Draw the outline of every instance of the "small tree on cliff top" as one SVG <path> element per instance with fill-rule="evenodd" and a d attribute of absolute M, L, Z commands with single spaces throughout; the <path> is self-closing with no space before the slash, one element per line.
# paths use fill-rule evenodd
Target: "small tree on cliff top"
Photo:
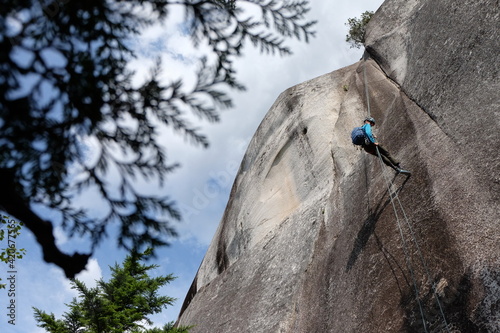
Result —
<path fill-rule="evenodd" d="M 64 314 L 62 319 L 56 319 L 53 314 L 48 314 L 34 307 L 35 318 L 39 326 L 51 333 L 75 333 L 79 332 L 100 333 L 122 333 L 126 332 L 141 333 L 180 333 L 187 332 L 188 328 L 173 328 L 172 322 L 161 329 L 144 329 L 143 324 L 152 324 L 148 317 L 149 315 L 161 312 L 165 308 L 173 303 L 174 299 L 170 297 L 158 295 L 158 290 L 175 278 L 171 275 L 161 276 L 152 278 L 147 274 L 158 265 L 146 265 L 142 263 L 151 253 L 151 249 L 143 253 L 139 253 L 128 255 L 120 267 L 118 264 L 111 268 L 112 276 L 108 283 L 101 279 L 95 288 L 89 288 L 82 282 L 78 280 L 72 281 L 72 286 L 80 295 L 67 305 L 70 310 Z"/>
<path fill-rule="evenodd" d="M 349 32 L 346 36 L 346 41 L 350 43 L 352 48 L 357 47 L 355 48 L 360 48 L 364 45 L 365 39 L 366 26 L 370 20 L 374 13 L 371 11 L 366 11 L 358 18 L 349 18 L 346 24 L 349 28 Z"/>

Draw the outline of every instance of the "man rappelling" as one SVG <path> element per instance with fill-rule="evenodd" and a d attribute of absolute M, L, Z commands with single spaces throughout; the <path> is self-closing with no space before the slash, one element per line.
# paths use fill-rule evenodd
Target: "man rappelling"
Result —
<path fill-rule="evenodd" d="M 372 128 L 375 124 L 375 119 L 371 117 L 365 118 L 363 126 L 354 128 L 351 134 L 353 144 L 362 146 L 366 152 L 375 156 L 380 156 L 383 162 L 387 165 L 394 169 L 398 173 L 410 175 L 410 171 L 405 170 L 400 167 L 400 162 L 394 159 L 388 151 L 378 143 L 375 136 L 373 135 Z"/>

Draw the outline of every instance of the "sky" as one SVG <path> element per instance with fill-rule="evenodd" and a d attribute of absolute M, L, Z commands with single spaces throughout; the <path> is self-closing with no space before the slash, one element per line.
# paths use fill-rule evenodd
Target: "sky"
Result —
<path fill-rule="evenodd" d="M 286 44 L 291 47 L 294 55 L 283 57 L 261 54 L 248 45 L 244 51 L 244 56 L 235 62 L 238 78 L 248 89 L 243 92 L 230 92 L 234 102 L 234 108 L 222 112 L 220 123 L 197 122 L 210 141 L 210 148 L 204 149 L 189 144 L 180 136 L 165 132 L 167 155 L 170 161 L 181 163 L 181 167 L 167 178 L 168 195 L 175 199 L 184 219 L 175 225 L 179 237 L 172 242 L 171 246 L 160 249 L 157 258 L 151 262 L 160 266 L 152 273 L 160 275 L 174 274 L 178 278 L 160 290 L 163 294 L 177 298 L 176 303 L 159 314 L 151 317 L 157 327 L 177 319 L 182 303 L 223 214 L 232 184 L 248 144 L 261 121 L 280 93 L 292 86 L 357 62 L 362 57 L 362 50 L 351 48 L 345 40 L 348 28 L 344 25 L 349 17 L 358 17 L 366 10 L 377 11 L 383 0 L 311 0 L 311 11 L 308 15 L 308 20 L 317 20 L 316 35 L 308 44 L 289 40 Z M 60 317 L 76 294 L 60 269 L 54 265 L 43 262 L 40 248 L 29 231 L 25 230 L 15 245 L 27 248 L 27 255 L 16 263 L 16 325 L 8 325 L 7 308 L 10 300 L 5 289 L 0 291 L 0 330 L 4 333 L 31 332 L 46 332 L 37 326 L 33 316 L 33 306 Z M 182 74 L 193 62 L 194 51 L 188 47 L 188 40 L 180 38 L 182 34 L 178 31 L 166 31 L 164 26 L 156 26 L 145 31 L 141 39 L 134 41 L 141 52 L 131 66 L 137 73 L 139 81 L 147 75 L 155 54 L 161 53 L 169 75 Z M 76 277 L 93 287 L 98 279 L 108 280 L 110 276 L 109 266 L 122 262 L 126 255 L 125 251 L 116 249 L 116 241 L 107 238 L 96 250 L 85 270 Z M 70 252 L 75 249 L 86 248 L 84 240 L 66 238 L 60 229 L 56 227 L 55 232 L 58 245 L 64 250 Z M 97 211 L 101 207 L 91 198 L 81 198 Z M 0 271 L 3 284 L 7 277 L 6 272 Z"/>

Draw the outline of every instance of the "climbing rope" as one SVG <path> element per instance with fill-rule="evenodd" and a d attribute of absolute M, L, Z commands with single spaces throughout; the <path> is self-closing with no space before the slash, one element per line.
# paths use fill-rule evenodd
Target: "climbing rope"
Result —
<path fill-rule="evenodd" d="M 425 261 L 421 250 L 410 222 L 402 204 L 397 191 L 391 194 L 391 188 L 394 184 L 386 175 L 383 171 L 382 173 L 386 183 L 391 204 L 393 208 L 402 241 L 405 258 L 406 262 L 412 281 L 415 292 L 415 296 L 418 304 L 425 333 L 428 333 L 424 312 L 419 295 L 419 291 L 412 265 L 411 257 L 408 251 L 407 241 L 404 235 L 401 221 L 400 220 L 394 200 L 396 200 L 398 204 L 410 233 L 412 240 L 415 245 L 429 282 L 432 281 L 431 278 L 428 267 Z M 450 330 L 435 285 L 433 282 L 432 286 L 432 290 L 440 311 L 441 316 L 445 325 L 446 331 L 450 333 Z M 370 103 L 366 72 L 366 56 L 364 56 L 363 69 L 363 73 L 368 116 L 371 116 Z M 378 146 L 376 146 L 377 153 L 382 171 L 384 166 L 382 157 L 379 150 Z M 391 109 L 393 104 L 391 103 Z"/>
<path fill-rule="evenodd" d="M 400 199 L 396 193 L 395 197 L 398 203 L 404 217 L 406 223 L 410 232 L 410 234 L 415 245 L 421 262 L 424 268 L 425 273 L 429 281 L 431 281 L 431 277 L 429 269 L 426 263 L 419 245 L 415 235 L 415 233 L 407 215 L 406 214 Z M 450 333 L 449 326 L 445 316 L 444 311 L 437 292 L 435 283 L 432 283 L 432 288 L 433 294 L 440 311 L 440 314 L 445 325 L 446 330 Z"/>
<path fill-rule="evenodd" d="M 420 313 L 422 320 L 424 331 L 426 333 L 428 333 L 425 317 L 422 304 L 420 300 L 419 291 L 416 281 L 411 261 L 411 257 L 408 252 L 408 248 L 407 244 L 402 228 L 401 224 L 393 198 L 399 194 L 396 192 L 392 195 L 391 190 L 392 182 L 387 178 L 386 174 L 382 172 L 387 185 L 387 188 L 390 199 L 391 204 L 393 208 L 399 230 L 403 245 L 403 250 L 405 257 L 407 267 L 410 273 L 411 278 L 413 285 L 415 293 L 415 297 L 418 303 Z M 379 151 L 378 147 L 375 148 L 377 152 L 382 169 L 383 167 L 383 161 Z"/>

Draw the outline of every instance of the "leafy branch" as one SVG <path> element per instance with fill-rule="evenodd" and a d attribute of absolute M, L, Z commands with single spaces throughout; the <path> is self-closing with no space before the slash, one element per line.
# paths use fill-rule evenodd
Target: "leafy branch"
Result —
<path fill-rule="evenodd" d="M 0 242 L 2 242 L 6 237 L 8 241 L 6 248 L 1 249 L 0 256 L 0 261 L 1 261 L 10 266 L 12 270 L 15 266 L 15 261 L 18 259 L 22 259 L 26 253 L 26 249 L 17 247 L 15 240 L 20 236 L 23 223 L 10 218 L 10 217 L 2 214 L 0 225 Z M 0 283 L 0 289 L 4 289 L 7 285 Z"/>
<path fill-rule="evenodd" d="M 361 14 L 360 18 L 349 18 L 346 24 L 349 28 L 349 32 L 346 36 L 346 42 L 349 42 L 351 44 L 351 48 L 360 48 L 364 45 L 365 39 L 366 27 L 372 16 L 373 16 L 374 12 L 370 11 L 366 11 Z"/>

